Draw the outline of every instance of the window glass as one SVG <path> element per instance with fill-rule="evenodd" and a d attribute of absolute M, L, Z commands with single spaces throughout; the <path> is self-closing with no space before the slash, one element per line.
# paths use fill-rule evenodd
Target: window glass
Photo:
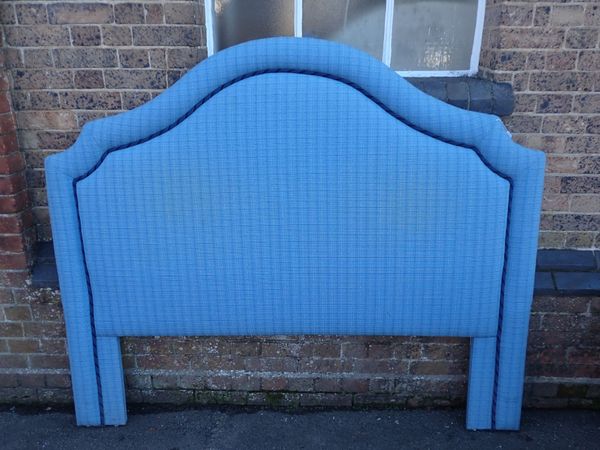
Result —
<path fill-rule="evenodd" d="M 401 71 L 450 70 L 469 70 L 477 13 L 477 0 L 395 0 L 392 36 L 392 47 L 391 68 Z"/>
<path fill-rule="evenodd" d="M 250 40 L 275 36 L 294 36 L 294 0 L 214 0 L 214 43 L 216 51 Z"/>
<path fill-rule="evenodd" d="M 317 37 L 344 43 L 369 53 L 378 59 L 382 59 L 386 0 L 303 0 L 303 37 Z"/>

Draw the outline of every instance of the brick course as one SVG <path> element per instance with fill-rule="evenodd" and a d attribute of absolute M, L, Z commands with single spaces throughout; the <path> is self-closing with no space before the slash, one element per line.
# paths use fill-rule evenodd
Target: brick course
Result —
<path fill-rule="evenodd" d="M 274 336 L 264 337 L 126 338 L 122 342 L 128 397 L 131 402 L 184 404 L 238 404 L 280 406 L 404 406 L 409 407 L 462 405 L 465 401 L 469 343 L 467 339 L 451 338 L 312 336 Z M 536 297 L 530 323 L 525 402 L 528 407 L 600 407 L 600 297 Z M 69 403 L 71 396 L 60 294 L 50 289 L 4 291 L 0 295 L 0 403 Z"/>
<path fill-rule="evenodd" d="M 516 141 L 526 146 L 546 150 L 548 158 L 546 185 L 544 196 L 540 248 L 596 248 L 600 246 L 599 191 L 596 187 L 600 170 L 600 48 L 599 44 L 600 6 L 594 1 L 532 1 L 488 0 L 480 65 L 482 75 L 495 80 L 512 82 L 516 101 L 515 113 L 504 120 Z"/>

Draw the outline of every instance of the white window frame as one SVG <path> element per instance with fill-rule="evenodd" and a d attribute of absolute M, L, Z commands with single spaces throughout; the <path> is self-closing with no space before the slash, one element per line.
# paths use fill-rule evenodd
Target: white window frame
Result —
<path fill-rule="evenodd" d="M 486 0 L 478 0 L 474 36 L 469 70 L 460 70 L 402 71 L 397 71 L 398 74 L 405 77 L 447 77 L 470 76 L 475 75 L 478 71 L 480 53 L 481 49 Z M 391 65 L 392 42 L 392 34 L 394 14 L 394 0 L 386 0 L 383 52 L 382 62 L 389 66 Z M 214 4 L 214 0 L 204 0 L 207 44 L 207 51 L 209 57 L 215 53 L 214 45 L 214 22 L 213 18 Z M 294 37 L 302 37 L 302 22 L 303 0 L 294 0 Z"/>

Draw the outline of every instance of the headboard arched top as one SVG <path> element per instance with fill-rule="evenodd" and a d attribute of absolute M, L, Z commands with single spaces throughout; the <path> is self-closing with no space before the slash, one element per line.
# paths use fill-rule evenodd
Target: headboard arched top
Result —
<path fill-rule="evenodd" d="M 153 101 L 131 111 L 88 123 L 71 149 L 46 159 L 47 185 L 61 291 L 66 320 L 77 420 L 84 425 L 123 424 L 126 419 L 119 337 L 135 335 L 344 334 L 402 334 L 468 336 L 472 338 L 467 423 L 470 429 L 516 429 L 519 425 L 528 321 L 532 297 L 544 164 L 544 153 L 517 146 L 497 117 L 461 110 L 425 95 L 381 63 L 350 47 L 313 39 L 275 38 L 246 43 L 223 51 L 198 65 Z"/>
<path fill-rule="evenodd" d="M 201 100 L 240 79 L 262 72 L 276 72 L 314 73 L 337 79 L 356 87 L 414 126 L 447 140 L 479 148 L 485 158 L 500 172 L 509 173 L 517 160 L 527 165 L 527 159 L 533 164 L 542 155 L 527 150 L 512 142 L 499 117 L 466 111 L 440 101 L 422 92 L 379 61 L 353 48 L 328 41 L 309 38 L 270 38 L 250 42 L 223 50 L 192 69 L 171 87 L 149 102 L 133 110 L 86 124 L 77 143 L 81 148 L 79 156 L 68 164 L 69 174 L 74 177 L 80 176 L 92 168 L 106 150 L 142 139 L 168 127 L 195 108 Z M 94 142 L 91 146 L 84 145 L 88 140 Z"/>

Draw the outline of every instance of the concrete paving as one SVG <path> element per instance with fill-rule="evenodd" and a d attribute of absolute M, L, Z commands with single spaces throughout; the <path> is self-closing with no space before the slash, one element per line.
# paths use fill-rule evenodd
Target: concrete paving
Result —
<path fill-rule="evenodd" d="M 91 428 L 76 428 L 72 412 L 48 410 L 36 411 L 11 408 L 0 412 L 0 449 L 77 449 L 81 450 L 106 449 L 261 449 L 412 449 L 486 449 L 490 448 L 515 449 L 600 449 L 600 411 L 536 410 L 524 411 L 521 432 L 469 432 L 464 429 L 464 410 L 375 410 L 361 411 L 339 410 L 292 412 L 252 409 L 205 409 L 174 411 L 162 410 L 135 411 L 130 413 L 128 426 L 121 427 Z"/>

